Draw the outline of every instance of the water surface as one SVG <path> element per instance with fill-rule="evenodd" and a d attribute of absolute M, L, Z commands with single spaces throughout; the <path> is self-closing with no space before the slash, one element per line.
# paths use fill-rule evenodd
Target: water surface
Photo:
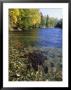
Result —
<path fill-rule="evenodd" d="M 23 32 L 12 32 L 10 35 L 11 39 L 15 41 L 15 40 L 19 40 L 19 42 L 20 42 L 26 46 L 27 47 L 28 46 L 41 47 L 41 48 L 48 47 L 58 48 L 62 48 L 62 30 L 59 28 L 40 28 L 40 29 L 26 30 Z"/>

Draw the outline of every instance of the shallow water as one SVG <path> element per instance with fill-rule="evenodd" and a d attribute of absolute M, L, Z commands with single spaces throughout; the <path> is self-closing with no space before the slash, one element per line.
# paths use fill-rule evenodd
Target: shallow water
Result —
<path fill-rule="evenodd" d="M 31 80 L 35 81 L 39 80 L 37 81 L 44 81 L 48 79 L 48 81 L 61 81 L 62 79 L 62 30 L 58 28 L 40 28 L 42 29 L 25 30 L 22 32 L 10 32 L 9 35 L 9 80 L 12 81 L 31 81 Z M 42 67 L 40 71 L 38 68 L 39 75 L 38 73 L 38 80 L 36 77 L 36 71 L 32 69 L 32 66 L 28 71 L 27 69 L 27 65 L 30 65 L 28 64 L 30 63 L 26 64 L 27 60 L 29 60 L 29 57 L 28 57 L 30 54 L 28 53 L 32 53 L 33 60 L 35 60 L 34 56 L 33 53 L 36 52 L 37 54 L 36 59 L 37 57 L 36 61 L 37 59 L 38 61 L 38 57 L 40 62 L 42 59 L 46 62 L 44 62 L 44 66 L 47 66 L 48 68 L 48 72 L 47 76 L 46 73 L 45 75 L 43 70 Z M 53 62 L 55 70 L 54 68 L 54 71 L 51 66 L 51 62 L 52 64 Z M 27 56 L 27 59 L 26 56 L 24 55 L 28 55 Z M 41 53 L 41 55 L 38 54 Z M 19 68 L 16 67 L 18 66 Z M 33 77 L 32 75 L 33 72 Z M 29 78 L 28 76 L 29 73 Z M 41 79 L 40 77 L 41 74 Z M 22 73 L 23 71 L 23 75 Z M 19 74 L 19 78 L 18 76 Z M 44 58 L 45 57 L 47 58 Z"/>

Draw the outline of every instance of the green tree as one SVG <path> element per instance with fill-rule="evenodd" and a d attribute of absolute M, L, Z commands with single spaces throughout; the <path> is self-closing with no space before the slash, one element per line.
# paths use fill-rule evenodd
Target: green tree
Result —
<path fill-rule="evenodd" d="M 50 17 L 48 21 L 48 27 L 54 27 L 56 25 L 57 21 L 57 19 L 53 17 Z"/>
<path fill-rule="evenodd" d="M 20 9 L 20 14 L 19 19 L 18 23 L 19 21 L 19 26 L 24 29 L 25 28 L 35 27 L 40 24 L 41 20 L 40 13 L 38 9 Z"/>
<path fill-rule="evenodd" d="M 48 27 L 48 23 L 49 17 L 47 14 L 46 21 L 46 27 Z"/>
<path fill-rule="evenodd" d="M 40 25 L 41 21 L 41 15 L 39 11 L 39 9 L 9 9 L 9 25 L 10 29 L 14 27 L 21 28 L 22 30 L 27 29 L 33 28 L 34 27 L 38 27 Z"/>
<path fill-rule="evenodd" d="M 56 27 L 62 28 L 62 21 L 64 20 L 61 19 L 59 20 L 58 21 L 55 26 Z"/>
<path fill-rule="evenodd" d="M 9 24 L 10 28 L 16 26 L 17 20 L 18 22 L 18 17 L 20 13 L 19 14 L 19 9 L 9 9 Z"/>
<path fill-rule="evenodd" d="M 44 26 L 45 26 L 45 18 L 42 14 L 41 12 L 41 27 Z"/>

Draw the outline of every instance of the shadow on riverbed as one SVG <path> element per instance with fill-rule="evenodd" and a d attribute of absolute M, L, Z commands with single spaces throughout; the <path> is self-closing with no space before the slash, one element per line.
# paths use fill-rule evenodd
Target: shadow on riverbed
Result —
<path fill-rule="evenodd" d="M 35 51 L 31 52 L 33 53 L 28 52 L 30 53 L 23 55 L 25 56 L 20 56 L 22 57 L 26 57 L 24 58 L 28 57 L 28 61 L 29 65 L 28 64 L 28 69 L 31 68 L 32 65 L 32 68 L 36 71 L 38 71 L 38 68 L 39 66 L 44 68 L 44 72 L 47 73 L 48 71 L 48 66 L 44 66 L 44 63 L 46 59 L 47 61 L 47 56 L 45 56 L 40 52 L 42 51 L 37 50 Z"/>

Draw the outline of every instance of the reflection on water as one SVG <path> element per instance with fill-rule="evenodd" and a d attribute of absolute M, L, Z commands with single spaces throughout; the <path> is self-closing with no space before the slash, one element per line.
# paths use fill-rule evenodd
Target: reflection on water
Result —
<path fill-rule="evenodd" d="M 42 47 L 48 47 L 61 48 L 62 46 L 62 30 L 59 28 L 42 28 L 38 30 L 30 30 L 22 32 L 12 32 L 12 39 L 13 39 L 15 40 L 13 41 L 18 40 L 22 43 L 26 45 L 24 46 L 29 46 Z M 11 35 L 10 36 L 11 38 Z"/>

